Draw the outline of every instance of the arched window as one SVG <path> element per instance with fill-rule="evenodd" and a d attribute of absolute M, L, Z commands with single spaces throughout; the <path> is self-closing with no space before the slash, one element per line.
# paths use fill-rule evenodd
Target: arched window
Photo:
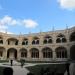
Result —
<path fill-rule="evenodd" d="M 43 42 L 44 44 L 48 44 L 52 43 L 52 37 L 47 35 L 47 36 L 44 37 L 44 41 Z"/>
<path fill-rule="evenodd" d="M 52 50 L 50 48 L 46 47 L 42 49 L 43 57 L 44 58 L 52 58 L 53 56 Z"/>
<path fill-rule="evenodd" d="M 39 38 L 38 37 L 34 37 L 32 41 L 32 45 L 39 44 Z"/>
<path fill-rule="evenodd" d="M 56 43 L 63 43 L 67 42 L 67 41 L 64 35 L 60 34 L 57 36 Z"/>
<path fill-rule="evenodd" d="M 3 39 L 4 38 L 0 37 L 0 44 L 3 44 Z"/>
<path fill-rule="evenodd" d="M 28 39 L 23 39 L 22 44 L 23 45 L 28 45 Z"/>
<path fill-rule="evenodd" d="M 75 41 L 75 32 L 73 32 L 70 36 L 70 41 Z"/>
<path fill-rule="evenodd" d="M 18 45 L 18 40 L 15 38 L 10 38 L 7 40 L 8 44 L 9 45 Z"/>
<path fill-rule="evenodd" d="M 7 58 L 10 58 L 17 59 L 17 50 L 14 48 L 9 48 L 7 51 Z"/>
<path fill-rule="evenodd" d="M 5 49 L 4 47 L 0 47 L 0 57 L 4 57 L 3 56 Z"/>
<path fill-rule="evenodd" d="M 59 48 L 55 48 L 57 49 L 55 50 L 57 58 L 67 58 L 67 52 L 66 48 L 62 47 L 57 47 Z"/>
<path fill-rule="evenodd" d="M 27 50 L 23 48 L 21 49 L 20 50 L 22 59 L 23 58 L 27 58 Z"/>
<path fill-rule="evenodd" d="M 33 48 L 29 51 L 31 52 L 31 57 L 34 58 L 39 58 L 39 50 L 35 48 Z"/>

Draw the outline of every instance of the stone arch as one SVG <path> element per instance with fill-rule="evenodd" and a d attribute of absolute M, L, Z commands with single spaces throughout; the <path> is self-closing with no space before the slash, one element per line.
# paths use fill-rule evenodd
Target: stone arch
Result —
<path fill-rule="evenodd" d="M 22 48 L 20 50 L 20 56 L 23 58 L 27 58 L 27 50 L 28 49 Z"/>
<path fill-rule="evenodd" d="M 67 40 L 65 36 L 66 35 L 64 35 L 60 33 L 61 34 L 57 35 L 56 43 L 63 43 L 67 42 Z"/>
<path fill-rule="evenodd" d="M 18 45 L 18 42 L 19 40 L 15 38 L 8 38 L 7 41 L 8 45 Z"/>
<path fill-rule="evenodd" d="M 6 51 L 4 47 L 0 47 L 0 57 L 3 57 L 4 55 L 5 50 Z"/>
<path fill-rule="evenodd" d="M 70 36 L 70 41 L 75 41 L 75 32 L 72 32 Z"/>
<path fill-rule="evenodd" d="M 33 37 L 32 41 L 32 45 L 39 44 L 39 37 L 35 36 L 36 37 Z"/>
<path fill-rule="evenodd" d="M 7 58 L 12 59 L 17 59 L 17 50 L 14 48 L 9 48 L 7 51 Z"/>
<path fill-rule="evenodd" d="M 31 48 L 30 50 L 31 58 L 39 58 L 39 50 L 36 48 Z"/>
<path fill-rule="evenodd" d="M 73 45 L 72 47 L 71 45 L 70 52 L 70 58 L 73 60 L 75 60 L 75 45 Z"/>
<path fill-rule="evenodd" d="M 43 43 L 46 44 L 52 43 L 52 37 L 48 35 L 47 34 L 44 38 Z"/>
<path fill-rule="evenodd" d="M 3 38 L 0 34 L 0 44 L 3 44 Z"/>
<path fill-rule="evenodd" d="M 28 45 L 28 38 L 23 38 L 22 41 L 22 45 Z"/>
<path fill-rule="evenodd" d="M 67 58 L 67 49 L 64 47 L 58 47 L 55 49 L 56 55 L 56 57 L 59 58 Z"/>
<path fill-rule="evenodd" d="M 47 47 L 46 47 L 42 49 L 43 58 L 52 58 L 53 57 L 53 53 L 51 48 Z"/>

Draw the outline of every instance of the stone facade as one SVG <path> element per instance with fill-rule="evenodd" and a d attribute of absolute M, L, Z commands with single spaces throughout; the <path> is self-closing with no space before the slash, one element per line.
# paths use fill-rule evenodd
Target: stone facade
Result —
<path fill-rule="evenodd" d="M 0 33 L 0 59 L 5 59 L 3 60 L 10 59 L 18 59 L 18 60 L 22 58 L 29 61 L 65 61 L 69 59 L 73 59 L 74 61 L 75 57 L 75 27 L 74 27 L 72 28 L 71 28 L 63 30 L 59 30 L 47 32 L 33 33 L 27 34 L 23 34 L 17 35 L 4 33 Z"/>

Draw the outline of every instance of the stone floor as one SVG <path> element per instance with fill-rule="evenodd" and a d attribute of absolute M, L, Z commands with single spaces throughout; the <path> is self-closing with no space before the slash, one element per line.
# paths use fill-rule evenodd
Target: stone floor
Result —
<path fill-rule="evenodd" d="M 24 66 L 23 69 L 20 65 L 20 63 L 15 62 L 13 66 L 10 66 L 10 63 L 0 63 L 0 66 L 3 66 L 9 67 L 13 68 L 13 75 L 27 75 L 28 71 L 29 72 Z M 4 64 L 5 65 L 3 65 L 3 64 Z M 16 66 L 16 64 L 17 64 L 17 65 Z M 18 67 L 18 65 L 19 65 L 19 66 Z"/>

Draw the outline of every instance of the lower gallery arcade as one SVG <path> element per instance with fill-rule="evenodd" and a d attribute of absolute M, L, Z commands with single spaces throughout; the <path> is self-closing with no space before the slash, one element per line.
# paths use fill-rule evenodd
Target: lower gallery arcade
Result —
<path fill-rule="evenodd" d="M 29 50 L 28 50 L 24 48 L 23 48 L 19 50 L 18 50 L 14 48 L 9 48 L 7 51 L 4 47 L 0 47 L 0 58 L 3 59 L 21 59 L 22 58 L 28 60 L 43 60 L 41 61 L 48 60 L 61 60 L 62 59 L 63 60 L 68 59 L 68 50 L 64 47 L 57 47 L 54 51 L 50 48 L 48 47 L 42 48 L 41 52 L 40 50 L 36 48 L 32 48 Z M 69 53 L 70 51 L 70 58 L 74 60 L 75 60 L 75 45 L 73 45 L 70 49 Z"/>

